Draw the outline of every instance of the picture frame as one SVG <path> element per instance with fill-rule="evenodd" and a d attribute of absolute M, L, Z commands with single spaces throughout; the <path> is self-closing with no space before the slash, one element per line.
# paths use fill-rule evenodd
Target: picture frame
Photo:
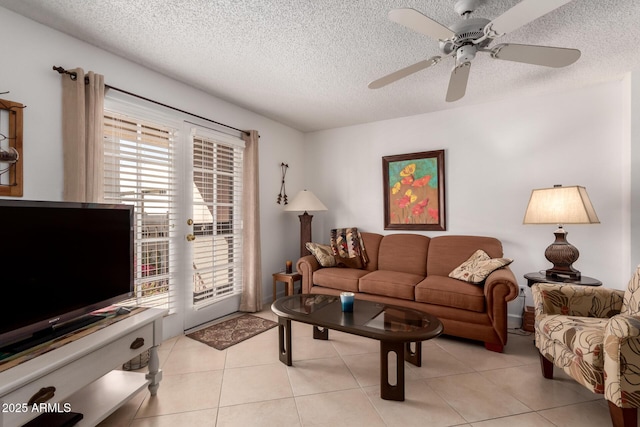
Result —
<path fill-rule="evenodd" d="M 25 106 L 19 103 L 3 99 L 0 99 L 0 196 L 19 197 L 23 197 L 23 110 Z"/>
<path fill-rule="evenodd" d="M 419 230 L 446 231 L 445 166 L 445 150 L 436 150 L 415 153 L 386 156 L 382 157 L 384 204 L 384 229 L 399 230 Z"/>

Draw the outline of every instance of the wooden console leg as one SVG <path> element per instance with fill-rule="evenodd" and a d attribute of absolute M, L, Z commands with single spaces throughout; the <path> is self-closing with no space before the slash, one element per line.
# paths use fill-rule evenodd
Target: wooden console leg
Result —
<path fill-rule="evenodd" d="M 162 372 L 159 368 L 159 359 L 157 350 L 159 346 L 154 346 L 149 349 L 149 355 L 148 372 L 145 377 L 150 381 L 148 386 L 151 396 L 155 396 L 159 387 L 159 384 L 162 378 Z"/>
<path fill-rule="evenodd" d="M 637 423 L 637 408 L 622 408 L 617 406 L 609 400 L 608 403 L 609 408 L 610 412 L 610 415 L 613 427 L 636 427 Z"/>
<path fill-rule="evenodd" d="M 549 379 L 553 379 L 553 366 L 554 368 L 553 362 L 550 361 L 540 353 L 539 354 L 540 360 L 540 364 L 543 377 Z"/>

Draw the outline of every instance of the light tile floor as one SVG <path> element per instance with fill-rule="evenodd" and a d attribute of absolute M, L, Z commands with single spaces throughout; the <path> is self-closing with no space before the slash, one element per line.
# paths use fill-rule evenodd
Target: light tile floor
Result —
<path fill-rule="evenodd" d="M 313 340 L 311 326 L 293 322 L 292 367 L 285 366 L 278 360 L 277 327 L 220 352 L 185 336 L 165 340 L 159 351 L 163 377 L 157 397 L 150 398 L 146 389 L 101 423 L 101 427 L 125 426 L 129 427 L 268 426 L 403 426 L 472 426 L 476 427 L 525 426 L 611 426 L 608 408 L 603 396 L 592 394 L 556 368 L 554 381 L 541 377 L 538 355 L 532 335 L 519 330 L 511 330 L 504 354 L 490 352 L 480 343 L 443 336 L 423 343 L 422 368 L 405 363 L 406 386 L 404 402 L 382 400 L 379 395 L 379 342 L 331 330 L 328 341 Z M 268 308 L 257 315 L 276 321 L 276 317 Z"/>

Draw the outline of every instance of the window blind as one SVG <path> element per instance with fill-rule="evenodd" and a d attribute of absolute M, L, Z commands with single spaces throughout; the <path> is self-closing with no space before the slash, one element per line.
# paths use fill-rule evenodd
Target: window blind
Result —
<path fill-rule="evenodd" d="M 242 193 L 242 175 L 243 147 L 240 140 L 234 144 L 221 138 L 200 134 L 196 131 L 193 137 L 193 230 L 196 238 L 192 243 L 193 267 L 194 305 L 196 309 L 232 295 L 239 294 L 242 290 L 242 217 L 241 213 Z"/>
<path fill-rule="evenodd" d="M 135 214 L 135 296 L 129 303 L 141 306 L 169 308 L 169 313 L 175 312 L 175 274 L 175 251 L 172 244 L 172 225 L 176 219 L 176 198 L 175 143 L 178 129 L 150 120 L 105 109 L 104 118 L 104 172 L 105 202 L 134 205 Z"/>

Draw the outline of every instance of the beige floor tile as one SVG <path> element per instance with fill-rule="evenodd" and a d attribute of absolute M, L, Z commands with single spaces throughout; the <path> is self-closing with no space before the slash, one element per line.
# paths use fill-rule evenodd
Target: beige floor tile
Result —
<path fill-rule="evenodd" d="M 586 393 L 576 391 L 575 385 L 580 385 L 572 380 L 552 380 L 544 378 L 541 374 L 539 364 L 487 371 L 479 373 L 489 381 L 497 385 L 503 391 L 518 399 L 528 407 L 534 410 L 548 409 L 601 398 L 601 396 L 591 393 L 585 387 L 580 386 Z M 518 378 L 517 382 L 513 382 L 513 378 Z"/>
<path fill-rule="evenodd" d="M 182 336 L 176 336 L 178 337 L 173 337 L 166 340 L 162 342 L 158 349 L 162 350 L 171 351 L 178 340 L 185 338 Z"/>
<path fill-rule="evenodd" d="M 503 391 L 497 386 L 478 373 L 471 373 L 428 379 L 424 379 L 430 387 L 469 422 L 477 421 L 529 412 L 532 410 L 509 394 Z"/>
<path fill-rule="evenodd" d="M 537 412 L 542 416 L 557 426 L 562 427 L 570 427 L 574 426 L 587 427 L 595 427 L 610 426 L 611 422 L 608 407 L 604 400 L 600 400 L 561 407 Z"/>
<path fill-rule="evenodd" d="M 354 376 L 361 387 L 366 387 L 380 384 L 380 357 L 379 352 L 354 355 L 346 355 L 342 357 L 347 366 Z M 395 368 L 393 368 L 394 379 L 393 383 L 395 383 Z M 405 370 L 405 377 L 408 376 Z"/>
<path fill-rule="evenodd" d="M 164 375 L 171 375 L 198 372 L 207 371 L 222 370 L 225 366 L 226 352 L 217 350 L 201 343 L 197 346 L 181 346 L 177 345 L 171 352 L 162 367 Z"/>
<path fill-rule="evenodd" d="M 298 396 L 328 392 L 333 391 L 358 388 L 358 383 L 342 359 L 338 357 L 327 358 L 307 360 L 294 362 L 293 366 L 287 368 L 292 389 L 294 396 Z"/>
<path fill-rule="evenodd" d="M 517 366 L 528 363 L 532 363 L 533 355 L 538 351 L 534 348 L 531 349 L 532 355 L 528 357 L 514 351 L 517 345 L 506 345 L 504 353 L 499 353 L 487 350 L 482 342 L 464 340 L 450 337 L 440 337 L 436 339 L 435 343 L 452 355 L 451 356 L 460 361 L 464 364 L 472 367 L 476 371 L 489 370 Z"/>
<path fill-rule="evenodd" d="M 385 424 L 365 394 L 361 389 L 348 390 L 297 397 L 295 399 L 302 424 L 304 427 L 319 426 L 333 427 L 340 426 L 364 426 L 369 427 L 384 426 Z"/>
<path fill-rule="evenodd" d="M 278 351 L 278 340 L 277 333 L 272 335 L 271 330 L 263 333 L 253 338 L 237 344 L 226 349 L 226 359 L 225 368 L 233 368 L 272 364 L 279 362 Z"/>
<path fill-rule="evenodd" d="M 305 338 L 313 337 L 313 326 L 308 324 L 303 323 L 294 321 L 291 322 L 292 328 L 292 336 L 294 339 L 300 337 L 307 337 Z"/>
<path fill-rule="evenodd" d="M 422 368 L 405 362 L 405 402 L 386 401 L 380 398 L 379 341 L 329 330 L 329 341 L 313 340 L 312 326 L 292 321 L 292 342 L 293 366 L 288 368 L 278 360 L 278 329 L 274 328 L 220 352 L 183 336 L 165 341 L 158 350 L 164 375 L 157 398 L 150 399 L 147 389 L 141 392 L 103 422 L 100 427 L 160 426 L 183 427 L 252 425 L 303 426 L 409 426 L 413 425 L 493 427 L 512 426 L 610 426 L 608 407 L 602 396 L 593 394 L 558 368 L 554 368 L 554 380 L 545 380 L 540 373 L 539 357 L 531 336 L 512 330 L 504 353 L 489 352 L 481 343 L 443 336 L 423 343 Z M 278 318 L 267 308 L 256 315 L 272 320 Z"/>
<path fill-rule="evenodd" d="M 268 305 L 264 307 L 262 311 L 255 313 L 250 313 L 252 314 L 258 317 L 259 317 L 277 322 L 278 318 L 276 314 L 271 310 L 271 304 L 268 304 Z"/>
<path fill-rule="evenodd" d="M 163 367 L 171 352 L 177 342 L 181 337 L 175 337 L 164 341 L 158 348 L 158 355 L 161 369 Z"/>
<path fill-rule="evenodd" d="M 331 341 L 314 339 L 311 335 L 307 336 L 294 335 L 292 339 L 292 355 L 293 361 L 333 357 L 337 357 L 338 353 L 333 345 Z M 273 345 L 277 346 L 277 341 L 275 341 Z"/>
<path fill-rule="evenodd" d="M 537 413 L 533 412 L 528 413 L 494 419 L 471 423 L 472 427 L 556 427 L 555 425 Z"/>
<path fill-rule="evenodd" d="M 102 422 L 98 425 L 101 427 L 126 427 L 130 425 L 142 403 L 149 393 L 146 388 L 137 394 L 131 399 L 125 403 Z"/>
<path fill-rule="evenodd" d="M 422 344 L 422 353 L 421 368 L 410 364 L 405 365 L 408 367 L 407 377 L 420 378 L 430 378 L 474 372 L 473 365 L 466 364 L 456 358 L 439 346 L 431 342 L 426 342 Z"/>
<path fill-rule="evenodd" d="M 287 399 L 281 399 L 224 407 L 219 408 L 217 426 L 220 427 L 245 427 L 258 425 L 262 427 L 295 427 L 301 425 L 298 414 L 295 402 L 292 398 Z"/>
<path fill-rule="evenodd" d="M 379 352 L 380 348 L 380 342 L 376 340 L 368 338 L 352 335 L 337 331 L 329 331 L 329 339 L 338 353 L 341 355 L 349 355 Z"/>
<path fill-rule="evenodd" d="M 222 385 L 220 400 L 220 407 L 226 406 L 292 397 L 293 395 L 287 372 L 287 367 L 283 364 L 279 362 L 273 364 L 247 367 L 225 369 Z"/>
<path fill-rule="evenodd" d="M 164 415 L 152 417 L 137 419 L 132 422 L 131 427 L 178 427 L 182 426 L 199 427 L 214 426 L 216 425 L 217 409 L 211 409 L 207 410 L 200 410 L 174 414 Z"/>
<path fill-rule="evenodd" d="M 175 375 L 164 375 L 157 394 L 154 398 L 147 394 L 135 418 L 140 418 L 198 410 L 216 408 L 219 402 L 221 385 L 223 371 L 210 371 Z"/>
<path fill-rule="evenodd" d="M 411 427 L 422 427 L 426 426 L 434 427 L 460 425 L 466 423 L 465 419 L 458 413 L 443 399 L 429 387 L 424 379 L 416 381 L 408 381 L 405 385 L 405 401 L 400 402 L 380 399 L 380 386 L 368 387 L 365 390 L 370 400 L 384 421 L 386 426 Z"/>

